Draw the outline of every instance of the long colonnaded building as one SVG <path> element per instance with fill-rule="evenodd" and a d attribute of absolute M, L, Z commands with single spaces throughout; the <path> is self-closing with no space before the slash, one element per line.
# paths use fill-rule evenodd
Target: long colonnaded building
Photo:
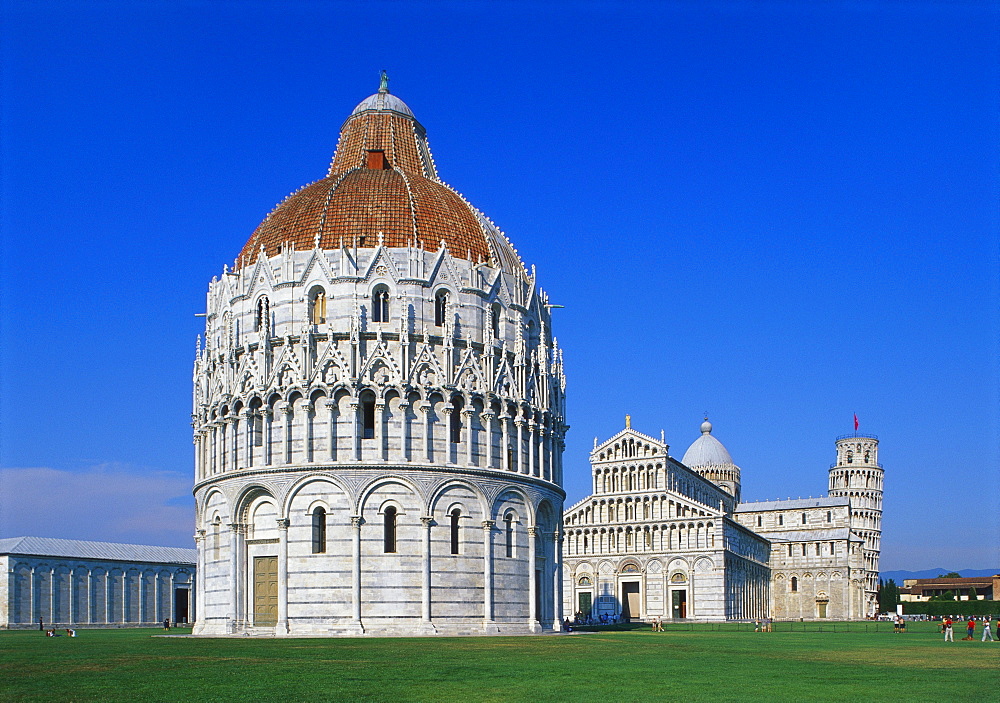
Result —
<path fill-rule="evenodd" d="M 169 619 L 172 623 L 191 622 L 196 604 L 192 596 L 196 581 L 195 567 L 196 553 L 193 549 L 35 537 L 0 538 L 0 566 L 9 578 L 0 581 L 0 629 L 25 629 L 39 627 L 150 627 Z"/>
<path fill-rule="evenodd" d="M 266 217 L 235 259 L 209 286 L 205 335 L 194 365 L 195 494 L 199 580 L 197 634 L 401 634 L 526 632 L 552 629 L 562 616 L 560 552 L 565 411 L 562 353 L 551 331 L 549 300 L 502 231 L 439 178 L 423 128 L 407 105 L 389 92 L 385 76 L 378 92 L 362 101 L 346 119 L 327 175 L 292 194 Z"/>
<path fill-rule="evenodd" d="M 883 473 L 877 457 L 878 438 L 851 434 L 837 439 L 837 462 L 830 468 L 828 497 L 741 504 L 741 471 L 705 420 L 699 436 L 679 461 L 671 457 L 662 432 L 659 440 L 633 430 L 628 417 L 625 429 L 603 443 L 596 442 L 591 457 L 594 493 L 565 511 L 564 569 L 564 610 L 580 617 L 666 618 L 707 620 L 794 619 L 856 619 L 874 615 L 876 604 Z"/>

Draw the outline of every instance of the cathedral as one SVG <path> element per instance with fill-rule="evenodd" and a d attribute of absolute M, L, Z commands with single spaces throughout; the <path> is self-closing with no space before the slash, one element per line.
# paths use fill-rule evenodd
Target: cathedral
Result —
<path fill-rule="evenodd" d="M 600 445 L 597 440 L 590 456 L 594 493 L 565 511 L 564 610 L 583 620 L 632 619 L 761 620 L 765 618 L 816 620 L 827 619 L 848 620 L 872 616 L 876 610 L 883 471 L 878 461 L 878 440 L 875 436 L 847 435 L 836 439 L 837 460 L 830 469 L 828 497 L 741 503 L 741 471 L 723 444 L 712 435 L 712 424 L 706 419 L 697 438 L 679 461 L 671 457 L 662 432 L 659 440 L 632 429 L 629 417 L 625 429 Z"/>
<path fill-rule="evenodd" d="M 511 633 L 552 630 L 562 617 L 561 534 L 565 391 L 562 353 L 551 329 L 549 300 L 502 231 L 439 177 L 423 127 L 406 104 L 390 92 L 384 73 L 379 91 L 365 99 L 346 117 L 328 173 L 284 199 L 256 228 L 234 262 L 209 284 L 204 339 L 199 341 L 193 377 L 198 618 L 194 634 L 368 634 Z"/>

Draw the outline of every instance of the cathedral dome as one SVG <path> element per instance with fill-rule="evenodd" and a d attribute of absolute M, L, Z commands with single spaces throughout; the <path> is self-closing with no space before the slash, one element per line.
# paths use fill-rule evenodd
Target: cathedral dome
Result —
<path fill-rule="evenodd" d="M 685 453 L 681 461 L 690 468 L 705 466 L 730 466 L 734 463 L 728 451 L 721 442 L 711 435 L 712 425 L 706 419 L 701 426 L 702 435 L 693 442 Z"/>
<path fill-rule="evenodd" d="M 443 243 L 453 256 L 498 267 L 523 279 L 528 278 L 524 265 L 503 233 L 459 194 L 439 180 L 426 139 L 425 129 L 414 117 L 409 107 L 384 87 L 358 104 L 341 128 L 339 141 L 327 177 L 302 187 L 273 209 L 251 236 L 237 258 L 237 269 L 254 262 L 262 250 L 268 258 L 275 255 L 288 243 L 300 251 L 317 247 L 324 249 L 420 246 L 424 250 L 436 251 Z"/>

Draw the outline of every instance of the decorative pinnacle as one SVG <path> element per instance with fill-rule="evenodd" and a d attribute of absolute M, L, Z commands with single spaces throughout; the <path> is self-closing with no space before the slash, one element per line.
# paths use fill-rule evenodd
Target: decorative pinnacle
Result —
<path fill-rule="evenodd" d="M 386 71 L 383 69 L 380 75 L 380 86 L 378 92 L 382 94 L 386 94 L 389 93 L 388 82 L 389 84 L 389 79 Z"/>
<path fill-rule="evenodd" d="M 626 428 L 629 429 L 631 428 L 631 418 L 630 414 L 626 414 L 625 418 L 626 422 Z"/>

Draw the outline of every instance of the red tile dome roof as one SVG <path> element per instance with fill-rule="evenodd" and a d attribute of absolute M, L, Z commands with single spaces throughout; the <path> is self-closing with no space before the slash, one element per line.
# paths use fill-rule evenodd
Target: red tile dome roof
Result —
<path fill-rule="evenodd" d="M 525 277 L 525 268 L 507 238 L 459 194 L 438 179 L 423 128 L 406 105 L 384 88 L 358 105 L 342 126 L 339 141 L 327 176 L 298 190 L 277 206 L 257 228 L 243 248 L 236 262 L 238 268 L 254 262 L 262 249 L 267 257 L 277 254 L 283 245 L 291 243 L 298 250 L 310 250 L 317 244 L 323 249 L 335 249 L 341 246 L 375 248 L 380 242 L 389 247 L 403 247 L 418 244 L 424 249 L 437 250 L 443 241 L 453 256 L 488 263 Z"/>

